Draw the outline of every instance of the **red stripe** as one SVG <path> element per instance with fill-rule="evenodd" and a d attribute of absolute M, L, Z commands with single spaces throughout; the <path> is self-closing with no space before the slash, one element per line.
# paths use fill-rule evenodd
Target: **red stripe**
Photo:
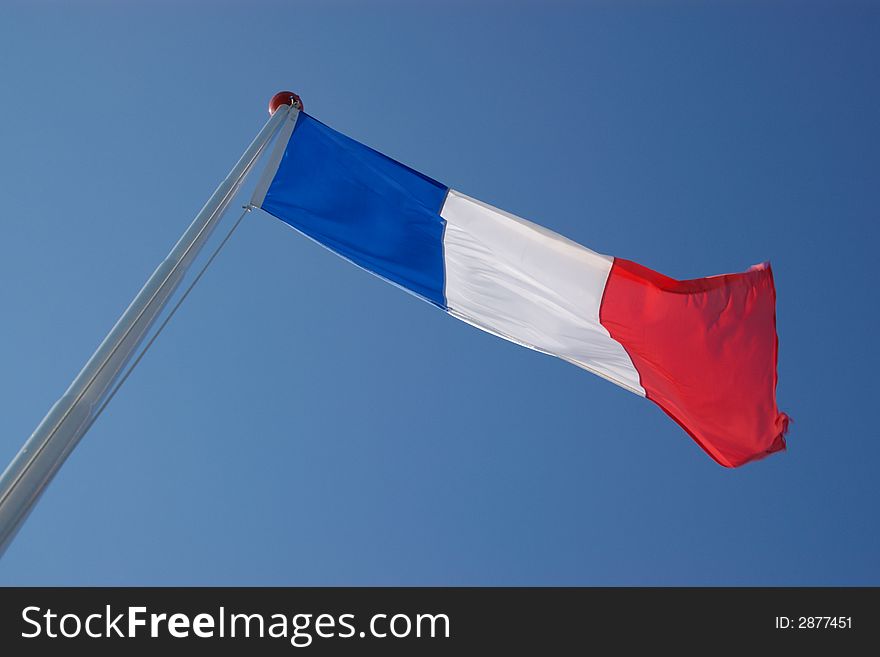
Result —
<path fill-rule="evenodd" d="M 784 449 L 789 417 L 777 409 L 775 395 L 777 380 L 777 340 L 775 314 L 775 288 L 769 263 L 751 268 L 748 272 L 683 281 L 674 280 L 628 260 L 615 259 L 606 286 L 600 310 L 600 321 L 614 339 L 624 346 L 640 375 L 646 394 L 680 425 L 718 464 L 734 467 Z"/>

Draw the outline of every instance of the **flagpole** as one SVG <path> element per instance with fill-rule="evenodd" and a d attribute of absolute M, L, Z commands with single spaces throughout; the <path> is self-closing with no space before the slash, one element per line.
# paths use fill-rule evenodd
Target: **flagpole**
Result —
<path fill-rule="evenodd" d="M 63 395 L 52 407 L 0 477 L 0 555 L 1 557 L 49 483 L 90 426 L 106 397 L 181 281 L 249 173 L 288 114 L 301 108 L 300 99 L 291 93 L 286 101 L 276 102 L 280 94 L 274 98 L 270 107 L 271 116 L 228 175 L 218 187 L 164 260 L 153 273 Z"/>

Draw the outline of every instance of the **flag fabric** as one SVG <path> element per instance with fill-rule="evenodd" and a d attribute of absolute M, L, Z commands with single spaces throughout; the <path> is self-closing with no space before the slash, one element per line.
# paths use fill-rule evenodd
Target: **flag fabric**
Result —
<path fill-rule="evenodd" d="M 776 407 L 777 346 L 774 281 L 769 264 L 755 266 L 745 272 L 690 280 L 674 280 L 630 261 L 599 254 L 538 225 L 460 193 L 332 129 L 307 114 L 293 110 L 286 122 L 251 202 L 355 264 L 416 295 L 464 321 L 507 340 L 563 359 L 658 404 L 719 464 L 732 468 L 783 449 L 789 418 Z"/>

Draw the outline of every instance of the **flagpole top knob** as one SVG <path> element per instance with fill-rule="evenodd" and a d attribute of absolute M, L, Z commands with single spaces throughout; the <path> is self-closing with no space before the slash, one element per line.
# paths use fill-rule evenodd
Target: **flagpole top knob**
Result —
<path fill-rule="evenodd" d="M 303 104 L 299 95 L 289 91 L 282 91 L 275 94 L 270 101 L 269 106 L 269 114 L 273 115 L 277 109 L 283 105 L 291 105 L 302 112 L 303 108 Z"/>

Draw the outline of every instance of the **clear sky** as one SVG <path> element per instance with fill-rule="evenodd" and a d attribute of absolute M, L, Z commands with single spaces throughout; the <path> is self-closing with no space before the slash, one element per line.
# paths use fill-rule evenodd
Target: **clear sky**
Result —
<path fill-rule="evenodd" d="M 162 336 L 58 475 L 0 564 L 0 584 L 415 585 L 727 585 L 880 584 L 876 334 L 879 318 L 875 277 L 880 187 L 880 7 L 875 3 L 464 3 L 77 3 L 6 2 L 0 22 L 0 308 L 0 461 L 7 464 L 265 121 L 266 103 L 281 88 L 299 92 L 312 116 L 457 189 L 556 230 L 597 251 L 630 258 L 678 279 L 723 273 L 771 259 L 778 289 L 779 406 L 794 417 L 788 451 L 734 471 L 719 467 L 656 406 L 573 366 L 484 334 L 348 264 L 261 212 L 250 215 Z"/>

